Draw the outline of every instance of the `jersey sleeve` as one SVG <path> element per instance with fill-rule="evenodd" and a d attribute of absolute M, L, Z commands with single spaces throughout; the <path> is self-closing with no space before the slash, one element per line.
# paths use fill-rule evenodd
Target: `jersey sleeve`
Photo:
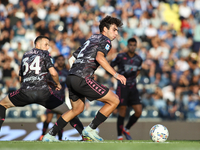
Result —
<path fill-rule="evenodd" d="M 73 54 L 73 55 L 77 60 L 77 57 L 81 49 L 81 47 L 79 47 Z"/>
<path fill-rule="evenodd" d="M 19 76 L 21 76 L 22 78 L 23 72 L 23 68 L 22 70 L 23 64 L 23 62 L 24 54 L 21 61 L 21 63 L 19 71 Z"/>
<path fill-rule="evenodd" d="M 53 64 L 53 59 L 49 53 L 48 51 L 44 51 L 46 52 L 45 55 L 46 68 L 48 69 L 55 66 Z"/>
<path fill-rule="evenodd" d="M 120 58 L 118 54 L 116 58 L 112 60 L 110 65 L 113 67 L 114 67 L 120 63 Z"/>
<path fill-rule="evenodd" d="M 97 46 L 97 51 L 99 51 L 103 52 L 106 57 L 107 55 L 110 50 L 112 46 L 111 47 L 111 42 L 112 41 L 108 40 L 103 39 L 105 40 L 100 40 L 99 43 L 100 43 L 98 47 Z"/>
<path fill-rule="evenodd" d="M 139 72 L 142 68 L 142 64 L 143 60 L 141 58 L 140 61 L 140 65 L 138 66 L 138 70 Z"/>

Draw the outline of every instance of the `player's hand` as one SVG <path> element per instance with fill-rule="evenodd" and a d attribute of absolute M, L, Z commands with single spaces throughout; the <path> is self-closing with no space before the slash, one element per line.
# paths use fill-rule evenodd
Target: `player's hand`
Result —
<path fill-rule="evenodd" d="M 118 74 L 116 78 L 116 79 L 120 80 L 120 82 L 124 85 L 126 85 L 126 78 L 122 75 Z"/>
<path fill-rule="evenodd" d="M 58 91 L 62 89 L 62 87 L 60 83 L 56 85 L 56 90 L 58 90 Z"/>

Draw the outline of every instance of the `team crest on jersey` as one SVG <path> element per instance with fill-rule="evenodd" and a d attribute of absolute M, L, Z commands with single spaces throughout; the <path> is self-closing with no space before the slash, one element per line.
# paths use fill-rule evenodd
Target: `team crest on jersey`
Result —
<path fill-rule="evenodd" d="M 110 46 L 108 43 L 105 47 L 106 50 L 109 50 Z"/>

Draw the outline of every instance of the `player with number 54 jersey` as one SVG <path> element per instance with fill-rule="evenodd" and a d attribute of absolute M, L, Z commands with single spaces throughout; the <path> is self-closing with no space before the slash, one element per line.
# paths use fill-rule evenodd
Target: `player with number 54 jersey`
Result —
<path fill-rule="evenodd" d="M 36 48 L 33 48 L 33 49 L 27 52 L 23 55 L 21 66 L 19 74 L 22 78 L 22 82 L 21 89 L 29 91 L 30 90 L 38 89 L 39 90 L 48 88 L 47 79 L 48 68 L 53 67 L 52 59 L 48 51 L 41 50 Z"/>
<path fill-rule="evenodd" d="M 62 114 L 68 110 L 69 110 L 65 102 L 64 102 L 57 96 L 55 94 L 51 87 L 47 85 L 49 84 L 53 85 L 57 91 L 63 89 L 59 81 L 59 77 L 57 72 L 55 69 L 53 64 L 51 60 L 52 59 L 48 51 L 49 47 L 49 38 L 45 36 L 41 35 L 36 38 L 34 42 L 35 48 L 29 51 L 24 54 L 22 59 L 21 66 L 19 74 L 19 78 L 21 82 L 21 88 L 9 94 L 4 98 L 0 102 L 0 129 L 5 119 L 6 109 L 13 107 L 22 107 L 26 105 L 35 103 L 44 106 L 45 108 L 53 110 L 57 113 Z M 75 128 L 81 133 L 84 127 L 76 115 L 71 121 L 71 125 L 76 125 Z M 47 77 L 48 71 L 52 78 L 55 83 L 48 81 L 49 75 Z M 53 137 L 47 141 L 57 141 L 57 139 Z"/>

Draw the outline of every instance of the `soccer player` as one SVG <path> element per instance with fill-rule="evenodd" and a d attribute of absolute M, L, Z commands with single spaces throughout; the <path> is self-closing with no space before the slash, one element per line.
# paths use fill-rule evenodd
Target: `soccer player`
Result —
<path fill-rule="evenodd" d="M 93 80 L 92 76 L 94 72 L 100 65 L 107 71 L 117 79 L 124 85 L 126 84 L 126 78 L 122 75 L 118 74 L 109 64 L 105 57 L 111 48 L 111 41 L 117 37 L 118 33 L 118 27 L 122 27 L 122 23 L 119 19 L 109 16 L 107 16 L 100 21 L 99 30 L 100 28 L 100 34 L 95 34 L 90 37 L 86 42 L 73 53 L 73 55 L 76 59 L 69 71 L 69 74 L 67 78 L 67 85 L 69 92 L 69 96 L 72 105 L 72 109 L 63 114 L 57 121 L 51 129 L 48 134 L 43 137 L 43 141 L 48 141 L 49 139 L 53 140 L 58 131 L 65 127 L 70 120 L 81 113 L 84 110 L 85 96 L 89 101 L 96 100 L 100 101 L 106 104 L 98 111 L 96 116 L 93 120 L 82 132 L 83 136 L 88 136 L 94 141 L 103 141 L 103 138 L 100 137 L 97 132 L 96 129 L 100 124 L 104 122 L 107 118 L 119 104 L 118 96 L 106 87 Z"/>
<path fill-rule="evenodd" d="M 120 103 L 118 107 L 118 112 L 119 114 L 117 120 L 117 124 L 118 140 L 123 140 L 123 138 L 122 134 L 124 134 L 127 140 L 131 140 L 130 132 L 129 131 L 132 126 L 136 123 L 142 112 L 142 107 L 141 100 L 139 96 L 139 93 L 136 87 L 136 78 L 140 72 L 142 63 L 142 58 L 134 52 L 137 46 L 137 42 L 135 38 L 130 38 L 129 40 L 128 38 L 128 43 L 127 48 L 128 46 L 128 51 L 123 53 L 119 53 L 115 59 L 111 62 L 111 67 L 117 66 L 118 68 L 118 73 L 119 73 L 123 75 L 127 78 L 127 82 L 125 86 L 119 82 L 117 88 L 116 93 L 119 97 L 120 101 Z M 134 109 L 135 113 L 131 116 L 130 117 L 127 124 L 124 129 L 124 120 L 126 115 L 126 111 L 127 107 L 131 107 Z"/>
<path fill-rule="evenodd" d="M 52 59 L 48 51 L 49 47 L 49 39 L 45 36 L 41 35 L 36 38 L 34 42 L 35 46 L 36 47 L 29 51 L 24 53 L 22 60 L 19 74 L 19 78 L 21 82 L 21 88 L 9 94 L 4 98 L 0 102 L 0 129 L 5 119 L 5 113 L 7 108 L 14 107 L 21 107 L 29 104 L 36 103 L 41 105 L 48 109 L 50 109 L 58 113 L 62 114 L 68 110 L 69 110 L 66 104 L 60 99 L 55 95 L 53 91 L 48 84 L 49 83 L 47 75 L 49 72 L 55 84 L 54 85 L 56 90 L 61 91 L 62 87 L 59 81 L 59 76 L 52 63 Z M 83 129 L 83 126 L 78 117 L 73 117 L 70 123 L 81 133 Z"/>
<path fill-rule="evenodd" d="M 54 64 L 56 64 L 55 68 L 59 76 L 59 82 L 61 83 L 62 89 L 58 91 L 54 91 L 54 95 L 55 93 L 64 103 L 65 101 L 65 92 L 66 84 L 65 84 L 68 73 L 68 69 L 67 71 L 65 64 L 65 59 L 63 55 L 58 55 L 60 56 L 57 56 L 55 61 L 56 63 Z M 58 120 L 58 118 L 62 115 L 58 113 L 56 113 L 53 111 L 49 109 L 47 109 L 46 112 L 46 119 L 43 124 L 42 134 L 39 139 L 40 140 L 42 140 L 43 136 L 45 135 L 46 131 L 48 128 L 48 126 L 52 119 L 54 114 L 56 114 Z M 59 140 L 62 140 L 62 136 L 63 130 L 61 130 L 58 132 L 58 136 Z M 80 134 L 82 134 L 82 129 L 83 129 L 82 127 L 80 131 L 79 129 Z"/>

